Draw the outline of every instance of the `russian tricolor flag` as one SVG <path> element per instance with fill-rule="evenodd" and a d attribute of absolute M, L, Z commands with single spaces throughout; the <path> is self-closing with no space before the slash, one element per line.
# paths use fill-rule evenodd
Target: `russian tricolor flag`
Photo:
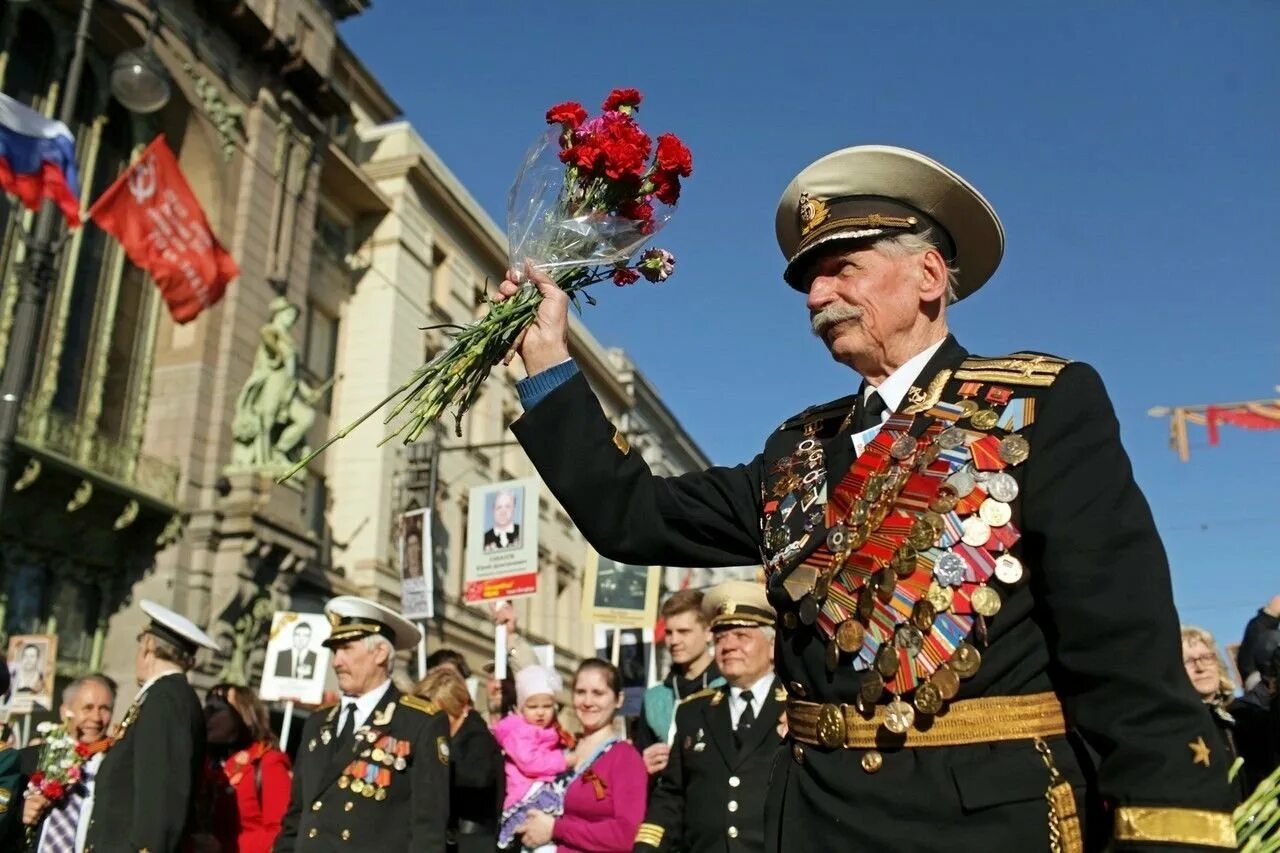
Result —
<path fill-rule="evenodd" d="M 74 138 L 65 124 L 48 118 L 0 92 L 0 187 L 17 197 L 28 209 L 37 210 L 45 197 L 55 201 L 72 227 L 80 224 L 78 175 L 75 161 Z"/>

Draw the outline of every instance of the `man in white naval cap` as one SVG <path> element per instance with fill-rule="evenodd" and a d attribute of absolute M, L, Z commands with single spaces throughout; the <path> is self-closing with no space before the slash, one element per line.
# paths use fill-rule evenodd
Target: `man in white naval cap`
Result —
<path fill-rule="evenodd" d="M 201 704 L 186 677 L 200 648 L 217 651 L 215 640 L 186 617 L 146 599 L 139 605 L 150 621 L 139 636 L 134 669 L 140 690 L 121 720 L 113 743 L 103 758 L 95 780 L 94 796 L 85 843 L 85 853 L 165 852 L 178 850 L 189 828 L 205 750 L 205 723 Z"/>
<path fill-rule="evenodd" d="M 950 334 L 948 320 L 959 303 L 976 334 L 1012 323 L 999 296 L 973 296 L 995 273 L 1004 251 L 1004 229 L 987 199 L 953 170 L 920 153 L 892 146 L 862 145 L 830 153 L 802 169 L 784 191 L 774 218 L 785 282 L 798 292 L 796 308 L 833 359 L 849 370 L 832 399 L 786 418 L 747 463 L 668 478 L 655 476 L 607 419 L 567 348 L 567 297 L 544 274 L 531 275 L 543 298 L 517 349 L 530 375 L 518 388 L 526 414 L 511 426 L 542 478 L 590 543 L 608 558 L 635 565 L 730 566 L 763 560 L 769 599 L 779 614 L 775 663 L 787 691 L 788 749 L 771 773 L 766 843 L 787 853 L 858 850 L 1150 850 L 1234 848 L 1227 752 L 1185 677 L 1166 554 L 1120 439 L 1118 422 L 1100 377 L 1091 366 L 1027 350 L 990 357 L 972 355 Z M 781 328 L 748 334 L 759 358 L 776 358 L 787 346 Z M 519 292 L 514 273 L 499 288 L 504 299 Z M 1046 280 L 1021 285 L 1062 290 L 1070 283 Z M 767 388 L 741 391 L 766 401 Z"/>
<path fill-rule="evenodd" d="M 274 849 L 279 853 L 286 851 L 445 851 L 450 801 L 449 734 L 448 719 L 433 703 L 410 695 L 402 695 L 392 682 L 396 651 L 415 649 L 421 636 L 418 628 L 393 610 L 363 598 L 342 595 L 329 601 L 324 608 L 332 629 L 324 644 L 333 650 L 333 666 L 341 693 L 340 703 L 313 713 L 303 728 L 289 809 Z"/>

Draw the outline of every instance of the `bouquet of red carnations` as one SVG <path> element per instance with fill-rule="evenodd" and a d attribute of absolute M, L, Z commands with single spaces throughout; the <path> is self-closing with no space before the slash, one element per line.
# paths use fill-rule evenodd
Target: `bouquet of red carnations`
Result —
<path fill-rule="evenodd" d="M 78 741 L 64 725 L 48 722 L 37 724 L 37 732 L 43 739 L 37 765 L 28 782 L 28 791 L 40 794 L 48 800 L 51 806 L 56 806 L 83 778 L 83 764 L 92 754 L 90 747 Z M 37 824 L 27 828 L 28 843 L 34 840 L 34 833 L 39 830 Z"/>
<path fill-rule="evenodd" d="M 667 132 L 653 141 L 634 118 L 643 96 L 636 89 L 615 89 L 604 102 L 602 114 L 591 118 L 581 105 L 571 101 L 552 107 L 545 115 L 550 128 L 531 148 L 511 188 L 508 201 L 509 266 L 518 272 L 527 261 L 550 275 L 580 311 L 579 295 L 591 305 L 595 302 L 585 289 L 607 279 L 622 287 L 644 278 L 657 284 L 672 274 L 674 255 L 658 247 L 639 252 L 641 245 L 669 220 L 681 192 L 681 179 L 691 176 L 691 152 L 678 137 Z M 490 303 L 487 315 L 467 327 L 455 327 L 452 346 L 416 370 L 408 381 L 364 415 L 332 437 L 280 479 L 287 480 L 332 443 L 348 434 L 376 411 L 402 395 L 385 419 L 387 424 L 403 414 L 407 416 L 383 442 L 400 435 L 406 444 L 414 441 L 448 409 L 454 410 L 460 435 L 461 416 L 477 398 L 485 379 L 534 319 L 541 296 L 531 284 L 506 301 Z"/>

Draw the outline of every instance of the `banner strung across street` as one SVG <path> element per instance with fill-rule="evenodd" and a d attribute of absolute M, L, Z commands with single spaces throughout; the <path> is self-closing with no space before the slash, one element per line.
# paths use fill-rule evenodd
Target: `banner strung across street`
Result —
<path fill-rule="evenodd" d="M 540 481 L 535 478 L 484 484 L 470 489 L 467 535 L 467 553 L 464 581 L 464 600 L 473 603 L 535 595 L 537 590 L 538 558 L 538 505 Z"/>
<path fill-rule="evenodd" d="M 408 510 L 400 516 L 399 535 L 399 560 L 401 579 L 401 614 L 410 619 L 431 619 L 434 615 L 434 579 L 433 554 L 431 538 L 432 520 L 430 508 Z"/>
<path fill-rule="evenodd" d="M 600 555 L 588 547 L 583 597 L 583 617 L 589 624 L 639 628 L 652 628 L 656 620 L 660 574 L 659 567 L 621 564 Z"/>
<path fill-rule="evenodd" d="M 161 133 L 147 147 L 136 162 L 96 199 L 88 214 L 98 226 L 118 240 L 132 262 L 152 275 L 175 322 L 182 324 L 189 322 L 221 299 L 229 282 L 240 273 L 235 261 L 214 236 L 204 212 L 186 180 L 173 153 Z"/>
<path fill-rule="evenodd" d="M 303 704 L 316 705 L 322 703 L 326 676 L 329 666 L 330 650 L 321 644 L 329 637 L 330 625 L 324 614 L 279 611 L 274 614 L 265 656 L 260 693 L 261 699 L 269 701 L 283 701 L 292 700 Z"/>

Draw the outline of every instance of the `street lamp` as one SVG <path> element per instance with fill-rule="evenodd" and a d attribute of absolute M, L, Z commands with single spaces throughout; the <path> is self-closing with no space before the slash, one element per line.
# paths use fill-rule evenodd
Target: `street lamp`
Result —
<path fill-rule="evenodd" d="M 46 198 L 40 208 L 31 232 L 26 236 L 27 253 L 22 266 L 8 350 L 0 380 L 0 513 L 7 498 L 9 477 L 21 408 L 36 356 L 43 309 L 55 271 L 55 259 L 64 242 L 58 234 L 62 216 L 53 200 Z M 137 61 L 117 62 L 111 74 L 111 91 L 128 109 L 150 113 L 162 107 L 170 97 L 169 85 L 150 46 L 158 17 L 153 12 L 145 45 L 141 51 L 130 51 L 120 59 L 133 55 Z M 59 111 L 59 120 L 68 126 L 74 123 L 78 92 L 83 75 L 91 19 L 95 0 L 82 0 L 74 42 L 74 47 Z M 139 14 L 113 0 L 105 0 L 112 7 L 129 14 Z"/>

